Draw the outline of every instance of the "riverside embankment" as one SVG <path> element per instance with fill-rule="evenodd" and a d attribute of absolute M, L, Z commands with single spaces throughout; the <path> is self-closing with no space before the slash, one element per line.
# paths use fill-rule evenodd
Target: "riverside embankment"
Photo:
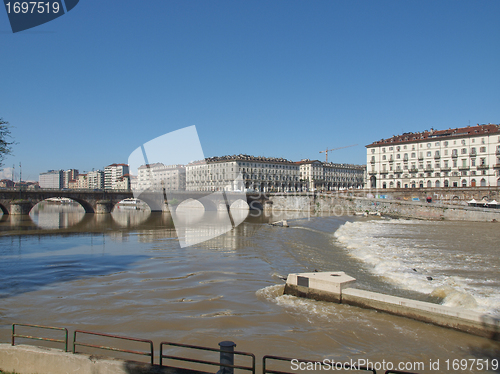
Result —
<path fill-rule="evenodd" d="M 282 195 L 273 195 L 269 197 L 271 203 L 266 205 L 265 209 L 275 211 L 304 211 L 316 214 L 340 216 L 368 213 L 377 213 L 391 217 L 433 220 L 468 221 L 483 222 L 500 222 L 500 209 L 490 208 L 472 207 L 451 202 L 449 204 L 443 203 L 397 200 L 326 194 L 316 194 L 300 195 L 284 194 Z"/>

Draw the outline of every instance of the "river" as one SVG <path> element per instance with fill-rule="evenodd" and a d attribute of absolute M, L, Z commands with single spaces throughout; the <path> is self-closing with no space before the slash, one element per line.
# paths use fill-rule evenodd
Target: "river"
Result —
<path fill-rule="evenodd" d="M 500 348 L 497 342 L 464 333 L 374 311 L 282 295 L 284 282 L 281 278 L 292 272 L 321 271 L 344 271 L 357 279 L 357 287 L 385 293 L 469 308 L 498 316 L 500 311 L 500 260 L 498 254 L 498 225 L 491 223 L 437 222 L 353 217 L 316 217 L 282 212 L 270 217 L 251 217 L 228 233 L 192 246 L 181 248 L 169 214 L 129 211 L 103 215 L 85 215 L 82 211 L 62 212 L 56 208 L 48 208 L 28 217 L 1 217 L 0 222 L 0 342 L 10 342 L 11 323 L 31 323 L 110 333 L 153 340 L 157 348 L 161 340 L 216 347 L 218 342 L 229 339 L 237 343 L 237 350 L 255 353 L 259 367 L 261 357 L 266 354 L 317 360 L 332 359 L 337 361 L 368 360 L 373 363 L 388 362 L 409 366 L 423 363 L 420 373 L 453 372 L 485 372 L 474 365 L 464 370 L 448 370 L 446 366 L 463 359 L 484 360 L 491 366 L 500 355 Z M 270 226 L 266 222 L 288 218 L 289 228 Z"/>

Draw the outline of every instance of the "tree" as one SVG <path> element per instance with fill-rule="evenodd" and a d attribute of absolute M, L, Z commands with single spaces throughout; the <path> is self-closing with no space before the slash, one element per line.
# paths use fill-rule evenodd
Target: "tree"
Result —
<path fill-rule="evenodd" d="M 3 162 L 4 158 L 12 152 L 12 145 L 16 143 L 10 139 L 12 139 L 10 130 L 10 126 L 9 122 L 3 120 L 3 118 L 0 118 L 0 166 L 3 166 Z"/>

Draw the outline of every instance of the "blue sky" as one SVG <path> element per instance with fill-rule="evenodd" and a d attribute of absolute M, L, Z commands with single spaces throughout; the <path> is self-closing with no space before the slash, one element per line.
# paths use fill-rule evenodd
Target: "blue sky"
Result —
<path fill-rule="evenodd" d="M 362 164 L 366 162 L 365 144 L 403 132 L 500 122 L 500 1 L 303 1 L 259 1 L 82 0 L 71 12 L 51 22 L 13 35 L 5 11 L 0 7 L 0 117 L 14 125 L 12 132 L 18 144 L 4 166 L 23 165 L 23 179 L 38 180 L 38 173 L 51 169 L 78 168 L 80 172 L 102 168 L 107 164 L 127 162 L 130 153 L 142 144 L 161 135 L 187 126 L 196 125 L 205 156 L 245 153 L 298 160 L 305 158 L 325 160 L 320 150 L 354 144 L 360 145 L 329 153 L 329 160 Z"/>

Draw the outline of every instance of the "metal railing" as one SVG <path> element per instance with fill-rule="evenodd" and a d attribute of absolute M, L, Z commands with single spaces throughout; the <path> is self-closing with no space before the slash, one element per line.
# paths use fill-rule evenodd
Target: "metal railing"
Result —
<path fill-rule="evenodd" d="M 263 357 L 262 368 L 262 374 L 294 374 L 298 370 L 292 371 L 280 371 L 276 370 L 268 369 L 268 365 L 267 361 L 273 360 L 276 361 L 283 361 L 291 363 L 304 363 L 308 364 L 324 366 L 326 361 L 316 361 L 284 357 L 267 355 Z M 351 365 L 347 363 L 343 363 L 339 361 L 340 366 L 345 370 L 367 371 L 376 374 L 376 370 L 361 366 Z M 335 366 L 336 362 L 332 361 L 329 361 L 330 367 Z"/>
<path fill-rule="evenodd" d="M 219 343 L 221 349 L 170 342 L 161 342 L 159 354 L 159 366 L 163 367 L 163 359 L 168 359 L 198 364 L 216 366 L 220 367 L 219 373 L 233 374 L 234 369 L 250 371 L 255 374 L 256 370 L 255 355 L 251 353 L 238 351 L 234 351 L 235 344 L 229 340 Z M 72 353 L 76 353 L 76 347 L 80 346 L 151 357 L 151 365 L 154 365 L 154 346 L 151 340 L 121 336 L 110 334 L 93 332 L 81 330 L 75 330 L 73 337 L 73 348 Z M 28 324 L 12 324 L 12 345 L 15 346 L 15 338 L 23 338 L 53 342 L 65 344 L 65 351 L 68 352 L 68 330 L 65 328 Z M 149 344 L 149 352 L 125 349 L 81 342 L 77 342 L 77 336 L 88 335 L 116 339 Z M 269 368 L 269 361 L 275 361 L 287 362 L 291 365 L 302 363 L 317 365 L 326 365 L 325 360 L 321 361 L 317 361 L 276 356 L 268 355 L 264 355 L 262 361 L 262 374 L 296 374 L 299 370 L 292 370 L 291 366 L 289 371 L 282 371 Z M 167 355 L 163 353 L 165 346 L 220 353 L 220 361 L 211 361 L 171 355 Z M 16 334 L 16 326 L 52 330 L 65 331 L 65 339 L 57 339 L 32 336 L 28 335 Z M 375 369 L 364 366 L 352 365 L 347 362 L 329 360 L 327 363 L 332 367 L 336 365 L 340 367 L 344 370 L 355 371 L 365 371 L 377 374 Z M 234 355 L 239 356 L 251 357 L 251 366 L 234 365 Z M 418 374 L 412 372 L 393 370 L 387 370 L 384 374 Z M 175 367 L 175 369 L 184 370 L 195 373 L 203 373 L 196 370 L 180 368 Z"/>
<path fill-rule="evenodd" d="M 12 325 L 12 338 L 11 343 L 13 347 L 15 344 L 15 338 L 21 338 L 37 340 L 54 342 L 59 343 L 65 343 L 65 352 L 69 351 L 68 350 L 68 330 L 65 328 L 38 325 L 30 324 L 21 324 L 17 323 Z M 16 334 L 15 329 L 16 326 L 20 326 L 34 328 L 50 330 L 57 330 L 65 332 L 65 336 L 64 340 L 62 339 L 47 338 L 41 337 L 37 337 L 29 335 Z"/>
<path fill-rule="evenodd" d="M 113 351 L 126 353 L 147 356 L 151 356 L 151 365 L 155 364 L 154 363 L 154 350 L 153 343 L 151 340 L 135 338 L 121 336 L 110 334 L 92 332 L 81 330 L 75 330 L 73 340 L 73 353 L 76 353 L 76 346 L 82 346 Z M 130 341 L 145 343 L 149 344 L 150 348 L 150 352 L 139 351 L 124 349 L 113 347 L 84 343 L 77 342 L 77 333 L 82 334 L 98 336 L 111 338 Z"/>
<path fill-rule="evenodd" d="M 182 344 L 170 342 L 161 342 L 160 344 L 159 363 L 160 367 L 163 366 L 163 358 L 174 360 L 209 365 L 218 366 L 222 369 L 223 368 L 238 369 L 250 371 L 255 374 L 255 355 L 251 353 L 244 352 L 238 351 L 230 351 L 223 349 L 210 348 L 206 347 L 192 345 Z M 221 362 L 223 360 L 217 362 L 183 357 L 163 354 L 163 346 L 169 346 L 192 349 L 215 352 L 224 353 L 228 353 L 236 355 L 251 357 L 252 361 L 252 366 L 244 366 L 240 365 L 228 364 Z"/>

